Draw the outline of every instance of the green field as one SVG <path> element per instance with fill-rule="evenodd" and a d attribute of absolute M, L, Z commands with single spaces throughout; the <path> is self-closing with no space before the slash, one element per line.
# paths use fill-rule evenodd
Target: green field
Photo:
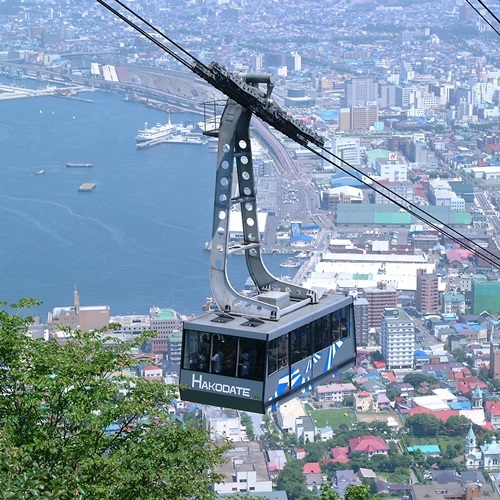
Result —
<path fill-rule="evenodd" d="M 342 423 L 349 427 L 357 421 L 353 411 L 345 409 L 325 409 L 323 410 L 318 410 L 310 411 L 309 414 L 315 423 L 316 427 L 320 428 L 330 426 L 334 429 L 338 428 Z"/>

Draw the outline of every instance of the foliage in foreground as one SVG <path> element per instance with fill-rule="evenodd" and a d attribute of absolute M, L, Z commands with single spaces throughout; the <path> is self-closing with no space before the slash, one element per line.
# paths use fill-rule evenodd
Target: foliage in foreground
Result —
<path fill-rule="evenodd" d="M 185 426 L 173 423 L 166 407 L 174 394 L 174 388 L 161 383 L 122 375 L 122 369 L 132 365 L 131 350 L 144 341 L 144 336 L 134 345 L 118 342 L 109 348 L 99 333 L 68 332 L 68 341 L 62 346 L 55 341 L 33 340 L 27 333 L 31 318 L 25 318 L 0 310 L 0 485 L 3 498 L 34 498 L 38 497 L 65 498 L 76 496 L 88 498 L 157 498 L 161 499 L 212 498 L 214 493 L 209 490 L 210 484 L 221 479 L 213 470 L 214 466 L 221 463 L 225 446 L 212 442 L 204 429 L 198 425 Z M 24 299 L 11 307 L 21 309 L 36 303 L 31 299 Z"/>

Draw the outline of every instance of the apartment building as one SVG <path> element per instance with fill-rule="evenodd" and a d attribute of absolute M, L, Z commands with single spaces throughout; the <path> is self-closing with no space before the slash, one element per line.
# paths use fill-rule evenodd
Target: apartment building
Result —
<path fill-rule="evenodd" d="M 385 308 L 382 320 L 381 340 L 382 354 L 386 362 L 389 369 L 401 368 L 413 368 L 414 364 L 414 352 L 415 340 L 414 325 L 411 319 L 405 311 L 401 308 Z"/>

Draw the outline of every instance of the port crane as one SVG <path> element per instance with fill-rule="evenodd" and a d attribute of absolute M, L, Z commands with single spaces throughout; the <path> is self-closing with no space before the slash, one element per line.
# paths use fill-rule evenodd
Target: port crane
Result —
<path fill-rule="evenodd" d="M 222 115 L 209 120 L 210 126 L 205 133 L 218 138 L 218 147 L 209 275 L 213 296 L 219 309 L 185 323 L 183 330 L 181 371 L 181 398 L 190 401 L 262 413 L 326 378 L 354 366 L 356 352 L 352 297 L 341 294 L 325 294 L 325 290 L 309 288 L 280 280 L 270 273 L 263 262 L 259 234 L 257 205 L 249 126 L 253 114 L 299 144 L 323 146 L 325 140 L 301 121 L 295 119 L 272 99 L 274 84 L 272 75 L 264 73 L 233 74 L 215 62 L 205 66 L 119 0 L 115 0 L 120 7 L 166 39 L 176 48 L 177 53 L 103 0 L 96 0 L 102 5 L 164 50 L 227 97 Z M 248 272 L 258 293 L 254 296 L 246 296 L 236 291 L 229 281 L 227 271 L 227 258 L 234 252 L 244 252 Z M 238 245 L 229 245 L 229 217 L 234 206 L 238 207 L 242 218 L 243 242 Z M 192 58 L 191 63 L 179 55 L 179 51 Z"/>

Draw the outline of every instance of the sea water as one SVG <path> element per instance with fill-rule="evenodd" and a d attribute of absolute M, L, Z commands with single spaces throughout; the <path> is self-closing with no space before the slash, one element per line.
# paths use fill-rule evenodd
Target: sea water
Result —
<path fill-rule="evenodd" d="M 0 300 L 11 302 L 28 295 L 44 302 L 31 313 L 42 315 L 42 321 L 53 307 L 72 305 L 75 286 L 80 295 L 81 305 L 110 305 L 112 314 L 147 314 L 151 306 L 170 307 L 182 313 L 199 314 L 206 297 L 212 295 L 208 277 L 209 253 L 202 249 L 211 236 L 216 155 L 209 152 L 208 145 L 184 144 L 163 144 L 139 150 L 135 146 L 135 135 L 145 124 L 166 123 L 170 116 L 166 113 L 134 102 L 126 102 L 119 93 L 90 92 L 78 95 L 94 103 L 59 97 L 41 97 L 0 101 Z M 236 289 L 242 289 L 247 277 L 243 256 L 233 256 L 230 265 L 230 278 Z M 266 256 L 266 266 L 279 277 L 281 256 Z M 199 120 L 195 114 L 171 114 L 174 123 Z M 66 162 L 93 163 L 93 168 L 67 168 Z M 79 185 L 89 182 L 97 184 L 93 192 L 78 192 Z M 41 169 L 45 174 L 35 175 Z"/>

